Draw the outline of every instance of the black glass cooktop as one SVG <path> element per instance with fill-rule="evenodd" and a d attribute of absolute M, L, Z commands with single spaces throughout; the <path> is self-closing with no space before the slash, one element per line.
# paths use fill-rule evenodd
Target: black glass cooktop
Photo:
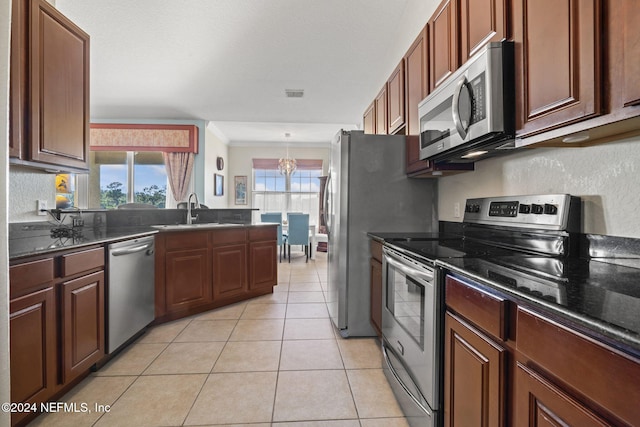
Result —
<path fill-rule="evenodd" d="M 393 246 L 427 260 L 432 261 L 453 258 L 472 258 L 485 257 L 508 256 L 526 256 L 526 254 L 509 249 L 488 245 L 453 236 L 430 239 L 398 240 L 389 242 Z"/>

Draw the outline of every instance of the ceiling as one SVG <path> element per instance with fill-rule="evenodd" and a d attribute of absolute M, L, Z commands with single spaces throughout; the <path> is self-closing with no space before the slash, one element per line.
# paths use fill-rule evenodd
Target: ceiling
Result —
<path fill-rule="evenodd" d="M 328 142 L 340 128 L 354 129 L 361 125 L 362 114 L 422 27 L 435 6 L 432 0 L 55 0 L 55 7 L 91 35 L 91 117 L 97 119 L 204 119 L 220 138 L 229 143 L 272 142 L 284 141 L 305 144 Z M 285 89 L 304 90 L 303 98 L 287 98 Z"/>

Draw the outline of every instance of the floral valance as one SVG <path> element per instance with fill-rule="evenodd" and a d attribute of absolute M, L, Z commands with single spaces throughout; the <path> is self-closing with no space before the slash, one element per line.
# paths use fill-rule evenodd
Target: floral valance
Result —
<path fill-rule="evenodd" d="M 90 149 L 94 151 L 149 151 L 172 152 L 185 152 L 198 153 L 198 129 L 196 125 L 178 125 L 138 124 L 102 124 L 92 123 L 90 130 Z"/>

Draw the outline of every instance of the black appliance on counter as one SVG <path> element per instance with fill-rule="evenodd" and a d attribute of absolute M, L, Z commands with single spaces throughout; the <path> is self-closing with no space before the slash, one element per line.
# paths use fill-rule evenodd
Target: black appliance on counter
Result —
<path fill-rule="evenodd" d="M 581 214 L 580 199 L 566 194 L 555 194 L 468 199 L 466 203 L 463 223 L 452 233 L 426 234 L 420 233 L 377 235 L 384 240 L 383 255 L 382 344 L 385 361 L 385 373 L 411 426 L 437 426 L 442 424 L 443 354 L 444 278 L 440 267 L 473 265 L 475 277 L 483 275 L 536 298 L 558 304 L 567 304 L 566 275 L 577 256 Z"/>

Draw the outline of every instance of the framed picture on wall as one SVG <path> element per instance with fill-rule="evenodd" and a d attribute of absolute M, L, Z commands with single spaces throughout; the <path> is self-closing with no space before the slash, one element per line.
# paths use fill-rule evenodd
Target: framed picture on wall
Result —
<path fill-rule="evenodd" d="M 236 205 L 247 205 L 247 176 L 234 176 L 235 202 Z"/>
<path fill-rule="evenodd" d="M 224 176 L 220 174 L 214 174 L 214 196 L 222 196 L 224 191 Z"/>

